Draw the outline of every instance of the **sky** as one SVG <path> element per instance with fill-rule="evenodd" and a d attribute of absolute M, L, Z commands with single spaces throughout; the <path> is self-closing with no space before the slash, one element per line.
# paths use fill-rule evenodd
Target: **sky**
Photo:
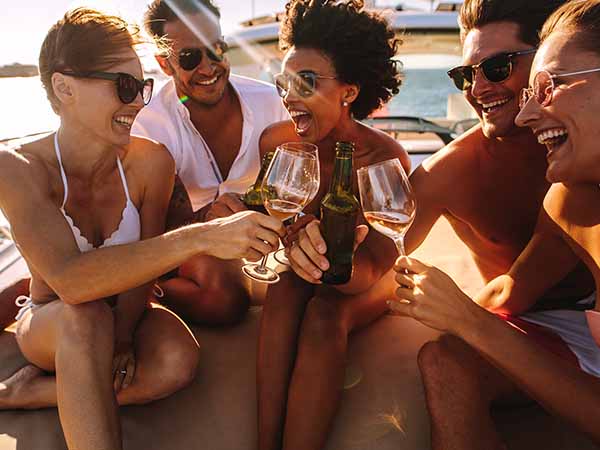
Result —
<path fill-rule="evenodd" d="M 24 64 L 37 64 L 38 55 L 41 44 L 49 28 L 70 8 L 83 5 L 91 6 L 112 13 L 117 13 L 130 21 L 141 23 L 143 14 L 147 5 L 152 0 L 19 0 L 9 2 L 10 6 L 4 8 L 0 17 L 0 29 L 4 33 L 0 40 L 0 65 L 10 64 L 16 62 Z M 222 18 L 222 27 L 225 34 L 234 28 L 238 23 L 251 17 L 253 11 L 258 16 L 284 10 L 285 0 L 213 0 L 220 7 Z"/>
<path fill-rule="evenodd" d="M 48 30 L 68 9 L 78 6 L 87 5 L 108 12 L 118 14 L 138 24 L 142 22 L 142 17 L 147 5 L 152 0 L 18 0 L 9 2 L 10 6 L 3 8 L 0 18 L 0 28 L 4 33 L 0 38 L 0 65 L 11 64 L 15 62 L 26 64 L 37 64 L 40 46 Z M 283 11 L 287 0 L 213 0 L 221 10 L 223 32 L 226 34 L 233 29 L 241 22 L 255 16 L 259 16 Z M 431 0 L 370 0 L 378 6 L 387 7 L 401 3 L 422 6 L 429 4 Z"/>

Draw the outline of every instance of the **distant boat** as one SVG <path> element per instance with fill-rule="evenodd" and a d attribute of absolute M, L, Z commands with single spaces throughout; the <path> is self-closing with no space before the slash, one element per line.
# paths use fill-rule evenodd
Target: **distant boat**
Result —
<path fill-rule="evenodd" d="M 393 8 L 387 7 L 374 9 L 382 12 L 388 16 L 390 23 L 403 42 L 401 50 L 402 54 L 413 53 L 421 53 L 427 50 L 440 54 L 449 54 L 460 55 L 461 47 L 459 37 L 458 10 L 463 0 L 444 0 L 432 3 L 432 10 L 410 9 L 401 4 Z M 241 23 L 239 28 L 225 37 L 230 47 L 228 58 L 239 74 L 267 81 L 271 79 L 271 74 L 279 71 L 282 54 L 278 48 L 278 35 L 283 13 L 274 14 L 253 18 Z"/>
<path fill-rule="evenodd" d="M 459 36 L 458 15 L 462 0 L 444 0 L 440 1 L 402 3 L 392 7 L 378 7 L 376 2 L 371 2 L 372 9 L 381 12 L 386 15 L 398 38 L 402 40 L 397 59 L 409 68 L 430 69 L 438 72 L 436 79 L 439 85 L 428 86 L 430 92 L 448 92 L 450 83 L 444 72 L 460 60 L 462 49 Z M 413 157 L 414 167 L 427 156 L 438 150 L 459 134 L 472 126 L 477 122 L 473 112 L 460 93 L 451 88 L 448 94 L 440 95 L 439 101 L 445 104 L 437 109 L 448 111 L 444 117 L 430 117 L 408 116 L 387 108 L 376 112 L 375 117 L 366 121 L 372 125 L 387 132 L 400 141 Z M 239 28 L 225 37 L 230 47 L 228 55 L 233 71 L 237 74 L 269 82 L 273 82 L 273 74 L 280 72 L 283 54 L 278 47 L 278 35 L 284 13 L 275 13 L 270 15 L 256 17 L 241 23 Z"/>
<path fill-rule="evenodd" d="M 0 66 L 0 78 L 25 77 L 31 77 L 36 76 L 39 74 L 37 66 L 33 65 L 25 65 L 17 63 L 8 65 Z"/>

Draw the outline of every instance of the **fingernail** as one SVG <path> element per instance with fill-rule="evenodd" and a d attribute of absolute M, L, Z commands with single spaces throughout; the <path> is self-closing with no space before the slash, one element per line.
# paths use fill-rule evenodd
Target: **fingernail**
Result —
<path fill-rule="evenodd" d="M 318 244 L 317 249 L 319 252 L 319 253 L 324 254 L 326 250 L 324 246 L 320 245 L 319 246 Z"/>
<path fill-rule="evenodd" d="M 328 270 L 329 266 L 329 265 L 328 261 L 323 261 L 319 264 L 320 266 L 320 268 L 324 271 Z"/>
<path fill-rule="evenodd" d="M 321 276 L 321 272 L 317 270 L 316 270 L 312 272 L 314 278 L 319 279 Z"/>

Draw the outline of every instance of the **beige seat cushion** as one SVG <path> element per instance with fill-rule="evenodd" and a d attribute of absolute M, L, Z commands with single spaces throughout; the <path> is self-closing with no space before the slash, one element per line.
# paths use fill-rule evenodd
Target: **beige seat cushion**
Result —
<path fill-rule="evenodd" d="M 256 432 L 255 360 L 257 328 L 261 307 L 253 307 L 246 320 L 240 326 L 224 329 L 193 329 L 201 345 L 201 361 L 195 383 L 167 399 L 144 406 L 122 408 L 121 413 L 126 450 L 183 449 L 242 450 L 255 448 Z M 342 402 L 326 450 L 421 450 L 429 448 L 429 426 L 416 359 L 417 352 L 423 343 L 435 337 L 437 333 L 409 319 L 386 316 L 350 339 L 349 374 L 353 381 L 360 375 L 360 383 L 344 391 Z M 585 438 L 546 414 L 538 406 L 499 413 L 499 424 L 512 449 L 594 449 Z M 65 448 L 56 409 L 38 411 L 14 411 L 0 412 L 0 450 L 57 450 Z M 474 292 L 481 283 L 466 252 L 453 234 L 444 220 L 436 226 L 432 236 L 419 251 L 419 256 L 442 267 L 453 275 L 460 275 L 460 285 L 469 292 Z M 5 332 L 0 335 L 0 377 L 4 378 L 24 364 L 12 335 Z"/>

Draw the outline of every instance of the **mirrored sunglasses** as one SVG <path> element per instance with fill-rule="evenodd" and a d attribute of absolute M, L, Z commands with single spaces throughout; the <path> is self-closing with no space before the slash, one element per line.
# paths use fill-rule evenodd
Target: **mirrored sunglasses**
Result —
<path fill-rule="evenodd" d="M 281 73 L 274 75 L 274 80 L 277 91 L 280 97 L 286 97 L 292 88 L 299 96 L 306 98 L 311 96 L 315 92 L 318 79 L 336 79 L 336 77 L 319 75 L 312 71 L 301 71 L 295 74 Z"/>
<path fill-rule="evenodd" d="M 223 61 L 226 53 L 229 49 L 227 43 L 221 40 L 215 43 L 212 47 L 198 48 L 185 48 L 180 50 L 177 54 L 179 66 L 184 70 L 189 71 L 193 70 L 201 64 L 205 54 L 211 61 L 219 63 Z"/>

